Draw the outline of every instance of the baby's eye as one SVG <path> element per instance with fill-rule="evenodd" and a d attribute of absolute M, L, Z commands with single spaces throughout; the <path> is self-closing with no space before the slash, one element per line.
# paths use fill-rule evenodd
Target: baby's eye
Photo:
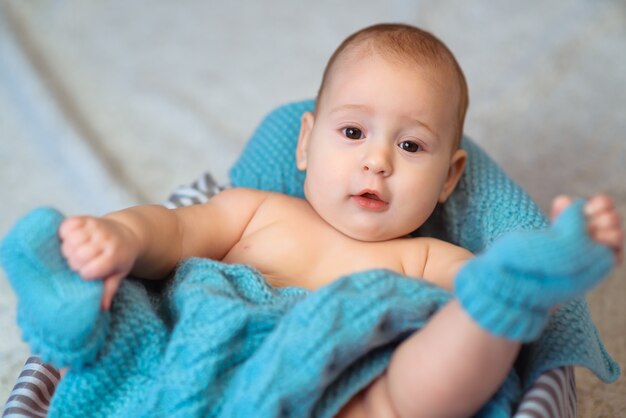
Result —
<path fill-rule="evenodd" d="M 351 139 L 355 140 L 362 139 L 363 135 L 362 131 L 358 128 L 352 127 L 347 127 L 342 130 L 343 135 L 348 138 Z"/>
<path fill-rule="evenodd" d="M 411 141 L 404 141 L 398 144 L 398 146 L 403 150 L 411 153 L 415 153 L 422 150 L 422 146 L 419 144 L 415 142 Z"/>

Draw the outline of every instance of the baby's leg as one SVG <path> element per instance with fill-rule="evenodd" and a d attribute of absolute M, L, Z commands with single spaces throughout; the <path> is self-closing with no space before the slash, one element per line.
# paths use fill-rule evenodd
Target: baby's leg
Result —
<path fill-rule="evenodd" d="M 419 331 L 415 333 L 398 347 L 392 356 L 388 369 L 363 395 L 364 408 L 369 412 L 388 409 L 393 413 L 388 416 L 411 417 L 463 417 L 470 416 L 489 400 L 502 384 L 511 369 L 520 348 L 521 343 L 495 336 L 482 328 L 464 311 L 455 299 L 445 306 Z"/>
<path fill-rule="evenodd" d="M 490 399 L 503 383 L 511 368 L 521 345 L 520 343 L 494 336 L 480 327 L 470 318 L 457 301 L 450 301 L 424 327 L 402 343 L 395 351 L 385 372 L 347 404 L 337 417 L 342 418 L 363 418 L 367 417 L 386 418 L 409 417 L 469 417 Z"/>
<path fill-rule="evenodd" d="M 582 203 L 576 203 L 566 210 L 552 227 L 541 231 L 518 232 L 496 242 L 489 251 L 467 262 L 457 276 L 455 283 L 456 299 L 440 310 L 423 329 L 417 332 L 399 346 L 392 356 L 388 370 L 365 391 L 360 395 L 359 405 L 362 415 L 382 416 L 379 410 L 390 416 L 443 416 L 469 416 L 476 412 L 496 391 L 504 381 L 518 353 L 521 341 L 531 341 L 539 336 L 549 317 L 552 308 L 582 295 L 606 276 L 612 267 L 614 257 L 619 259 L 623 249 L 619 240 L 605 237 L 610 229 L 621 231 L 621 223 L 617 221 L 601 221 L 606 216 L 594 215 L 584 217 Z"/>

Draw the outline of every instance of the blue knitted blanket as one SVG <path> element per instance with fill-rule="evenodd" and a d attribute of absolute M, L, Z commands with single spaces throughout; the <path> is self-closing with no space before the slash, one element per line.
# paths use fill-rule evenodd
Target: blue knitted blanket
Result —
<path fill-rule="evenodd" d="M 452 295 L 419 279 L 410 279 L 386 270 L 374 270 L 346 276 L 313 293 L 301 288 L 272 288 L 255 269 L 242 265 L 230 265 L 203 259 L 189 259 L 180 265 L 174 277 L 158 289 L 137 280 L 124 280 L 109 313 L 98 310 L 102 289 L 101 281 L 84 281 L 71 271 L 60 254 L 56 231 L 64 216 L 52 209 L 37 209 L 18 222 L 2 243 L 0 254 L 7 275 L 18 296 L 18 321 L 32 350 L 57 366 L 72 366 L 58 387 L 50 408 L 50 416 L 115 416 L 332 417 L 352 397 L 385 369 L 393 350 L 403 339 L 422 326 Z M 591 322 L 585 320 L 586 305 L 580 301 L 564 306 L 540 339 L 529 347 L 496 395 L 477 416 L 508 417 L 524 389 L 544 370 L 575 363 L 589 368 L 605 381 L 615 380 L 620 370 L 605 351 Z"/>

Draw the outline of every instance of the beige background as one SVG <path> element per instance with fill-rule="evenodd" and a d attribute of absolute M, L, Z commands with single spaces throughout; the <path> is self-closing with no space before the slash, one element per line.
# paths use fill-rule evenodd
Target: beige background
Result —
<path fill-rule="evenodd" d="M 466 71 L 472 100 L 465 130 L 546 208 L 554 195 L 565 192 L 582 197 L 601 190 L 614 196 L 622 214 L 626 214 L 626 8 L 624 1 L 559 0 L 550 2 L 434 1 L 247 1 L 66 1 L 0 0 L 0 236 L 17 218 L 35 205 L 54 205 L 69 214 L 88 212 L 98 214 L 130 204 L 162 201 L 171 190 L 210 169 L 221 181 L 262 115 L 281 103 L 314 96 L 326 60 L 342 38 L 362 26 L 381 21 L 406 21 L 433 31 L 449 45 Z M 624 367 L 626 363 L 626 270 L 622 268 L 589 296 L 592 314 L 610 351 Z M 20 342 L 15 322 L 15 300 L 4 277 L 0 275 L 0 404 L 4 401 L 29 350 Z M 606 387 L 589 373 L 579 372 L 579 405 L 582 417 L 626 417 L 626 378 Z"/>

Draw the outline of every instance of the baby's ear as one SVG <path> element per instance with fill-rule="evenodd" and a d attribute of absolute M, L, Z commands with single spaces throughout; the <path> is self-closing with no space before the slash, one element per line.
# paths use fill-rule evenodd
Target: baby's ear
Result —
<path fill-rule="evenodd" d="M 314 115 L 310 112 L 306 112 L 302 115 L 301 122 L 300 132 L 299 136 L 296 151 L 296 162 L 298 170 L 305 170 L 307 166 L 307 154 L 309 143 L 310 138 L 313 127 L 314 121 Z"/>
<path fill-rule="evenodd" d="M 451 158 L 447 177 L 439 197 L 439 203 L 444 203 L 448 198 L 455 188 L 464 170 L 467 159 L 467 152 L 459 147 L 454 153 Z"/>

